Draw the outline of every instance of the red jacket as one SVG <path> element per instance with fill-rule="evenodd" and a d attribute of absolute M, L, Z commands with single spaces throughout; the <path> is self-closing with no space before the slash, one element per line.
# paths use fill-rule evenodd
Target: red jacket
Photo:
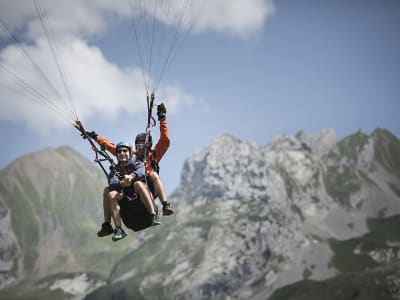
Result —
<path fill-rule="evenodd" d="M 169 133 L 168 122 L 165 120 L 160 121 L 160 137 L 157 143 L 153 149 L 147 153 L 146 168 L 146 173 L 148 174 L 155 171 L 151 161 L 152 155 L 156 163 L 159 163 L 161 159 L 167 151 L 169 147 L 170 143 L 170 138 Z M 112 142 L 104 137 L 98 135 L 96 138 L 96 142 L 100 145 L 105 145 L 106 149 L 116 157 L 116 143 Z"/>

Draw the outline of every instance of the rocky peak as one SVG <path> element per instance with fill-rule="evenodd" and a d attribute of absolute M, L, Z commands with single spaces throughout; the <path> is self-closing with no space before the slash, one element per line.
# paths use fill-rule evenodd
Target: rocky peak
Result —
<path fill-rule="evenodd" d="M 303 131 L 296 134 L 296 138 L 300 141 L 301 145 L 306 149 L 308 148 L 311 151 L 321 156 L 325 155 L 333 149 L 336 143 L 336 133 L 334 129 L 323 129 L 320 134 L 313 136 Z"/>
<path fill-rule="evenodd" d="M 209 145 L 186 160 L 183 168 L 181 185 L 186 199 L 193 201 L 201 195 L 201 198 L 211 198 L 217 201 L 222 198 L 228 199 L 238 194 L 244 196 L 243 192 L 252 190 L 252 187 L 260 188 L 259 178 L 263 178 L 263 172 L 265 172 L 265 165 L 263 161 L 263 154 L 260 148 L 253 141 L 243 141 L 228 135 L 221 135 L 213 140 Z"/>
<path fill-rule="evenodd" d="M 318 162 L 324 154 L 336 147 L 336 135 L 334 130 L 326 129 L 314 137 L 302 131 L 297 136 L 282 135 L 273 139 L 265 146 L 258 146 L 254 141 L 244 141 L 228 135 L 222 135 L 213 140 L 209 145 L 186 160 L 182 174 L 182 191 L 189 202 L 196 201 L 199 197 L 225 200 L 235 198 L 256 199 L 266 202 L 270 199 L 278 199 L 287 194 L 284 190 L 285 184 L 289 186 L 292 179 L 299 185 L 305 185 L 318 179 Z"/>
<path fill-rule="evenodd" d="M 400 180 L 400 160 L 399 156 L 400 150 L 400 140 L 395 137 L 392 133 L 387 130 L 383 129 L 377 129 L 372 133 L 372 138 L 374 142 L 374 157 L 386 170 L 395 174 Z"/>
<path fill-rule="evenodd" d="M 363 151 L 365 147 L 369 142 L 369 137 L 365 133 L 360 130 L 355 133 L 345 138 L 338 142 L 338 147 L 339 155 L 343 157 L 347 158 L 355 162 L 356 162 L 359 156 Z"/>

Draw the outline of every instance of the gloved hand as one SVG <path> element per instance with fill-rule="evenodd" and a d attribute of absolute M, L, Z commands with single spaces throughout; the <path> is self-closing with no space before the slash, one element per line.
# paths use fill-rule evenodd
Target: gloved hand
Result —
<path fill-rule="evenodd" d="M 86 139 L 87 136 L 95 140 L 97 139 L 95 138 L 99 135 L 94 131 L 86 131 L 85 133 L 87 134 L 85 135 L 82 133 L 81 135 L 83 139 Z"/>
<path fill-rule="evenodd" d="M 165 120 L 166 116 L 167 110 L 164 104 L 165 103 L 160 103 L 162 104 L 157 105 L 157 111 L 158 121 L 160 121 Z"/>

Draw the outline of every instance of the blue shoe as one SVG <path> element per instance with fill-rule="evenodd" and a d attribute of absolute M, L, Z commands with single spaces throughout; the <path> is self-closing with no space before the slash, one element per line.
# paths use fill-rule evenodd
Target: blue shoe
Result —
<path fill-rule="evenodd" d="M 121 227 L 117 226 L 116 228 L 115 226 L 114 234 L 112 238 L 113 242 L 118 241 L 126 237 L 127 235 L 123 229 Z"/>
<path fill-rule="evenodd" d="M 154 214 L 152 214 L 151 217 L 151 226 L 156 226 L 161 224 L 159 220 L 158 220 L 156 215 Z"/>

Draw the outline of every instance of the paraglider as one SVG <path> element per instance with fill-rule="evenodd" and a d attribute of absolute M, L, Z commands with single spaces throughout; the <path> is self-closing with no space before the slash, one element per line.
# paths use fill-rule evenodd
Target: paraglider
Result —
<path fill-rule="evenodd" d="M 135 231 L 143 229 L 151 226 L 158 225 L 158 220 L 154 218 L 153 208 L 157 211 L 157 207 L 153 202 L 149 204 L 148 197 L 149 194 L 151 199 L 158 197 L 162 205 L 162 211 L 164 216 L 168 216 L 174 213 L 166 197 L 164 189 L 160 178 L 158 174 L 159 168 L 158 164 L 168 149 L 170 145 L 168 124 L 166 120 L 166 107 L 162 102 L 157 108 L 157 116 L 160 123 L 160 137 L 154 148 L 152 148 L 152 136 L 146 132 L 136 135 L 135 142 L 135 151 L 136 159 L 145 162 L 146 168 L 144 179 L 149 189 L 149 193 L 143 193 L 143 188 L 138 181 L 134 183 L 134 192 L 138 194 L 138 198 L 126 196 L 118 201 L 123 222 L 129 228 Z M 100 237 L 112 234 L 111 217 L 113 210 L 109 211 L 108 205 L 110 201 L 115 205 L 112 201 L 114 197 L 110 193 L 110 188 L 106 188 L 103 195 L 104 221 L 100 231 L 96 234 Z M 81 132 L 82 137 L 89 140 L 91 144 L 97 143 L 114 155 L 118 155 L 118 145 L 92 131 L 86 131 L 81 127 L 77 127 Z M 121 171 L 121 179 L 127 172 Z M 131 197 L 136 199 L 141 201 L 132 201 Z M 126 147 L 131 151 L 131 146 Z M 114 233 L 114 236 L 118 235 L 118 233 Z M 99 163 L 101 166 L 101 159 Z"/>
<path fill-rule="evenodd" d="M 166 199 L 163 189 L 158 187 L 158 163 L 168 148 L 170 142 L 164 142 L 163 150 L 157 149 L 151 149 L 151 128 L 156 126 L 156 120 L 152 115 L 156 92 L 168 68 L 176 55 L 177 46 L 183 39 L 189 27 L 185 22 L 186 13 L 190 5 L 190 1 L 186 0 L 172 1 L 155 1 L 129 0 L 129 7 L 130 19 L 144 84 L 147 107 L 147 122 L 144 134 L 136 144 L 136 151 L 146 167 L 146 173 L 154 185 L 153 192 L 162 201 L 164 216 L 174 213 Z M 99 143 L 87 131 L 78 115 L 77 109 L 74 104 L 73 97 L 55 38 L 51 30 L 46 9 L 40 0 L 33 0 L 34 6 L 58 72 L 64 91 L 64 96 L 59 92 L 47 75 L 35 61 L 7 24 L 6 20 L 0 16 L 0 26 L 19 50 L 22 57 L 29 62 L 35 72 L 47 86 L 52 96 L 46 95 L 35 88 L 22 76 L 0 61 L 0 70 L 17 83 L 19 87 L 29 93 L 30 99 L 46 106 L 69 122 L 73 121 L 73 125 L 89 143 L 95 155 L 94 162 L 98 164 L 109 180 L 110 173 L 103 163 L 108 163 L 111 172 L 116 172 L 122 168 L 113 160 L 104 144 Z M 148 219 L 148 215 L 158 214 L 157 208 L 152 197 L 150 206 L 154 204 L 154 211 L 148 210 L 142 202 L 135 202 L 134 208 L 129 199 L 123 196 L 120 202 L 122 219 L 127 227 L 135 231 L 141 230 L 152 226 L 157 221 L 152 217 Z M 163 103 L 158 106 L 158 120 L 160 124 L 160 129 L 165 128 L 161 136 L 165 138 L 165 129 L 168 137 L 168 129 L 165 117 L 166 109 Z M 141 143 L 145 146 L 140 149 Z M 119 174 L 123 176 L 128 174 Z"/>

